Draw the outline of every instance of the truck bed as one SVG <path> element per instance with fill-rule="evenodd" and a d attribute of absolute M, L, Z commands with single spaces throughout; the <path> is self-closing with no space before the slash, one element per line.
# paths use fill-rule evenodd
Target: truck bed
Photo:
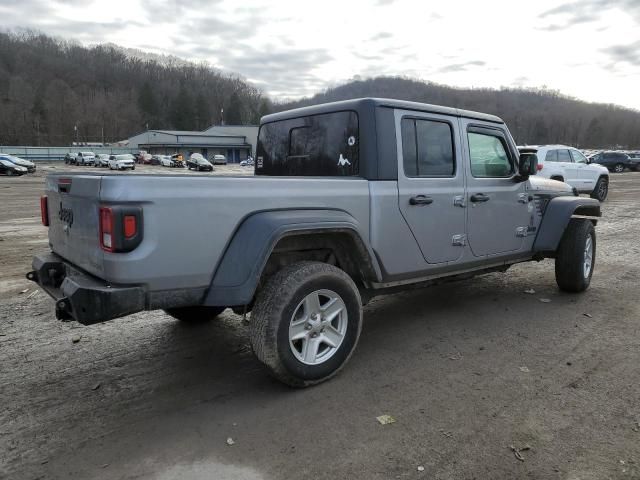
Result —
<path fill-rule="evenodd" d="M 357 220 L 360 234 L 367 242 L 369 238 L 369 190 L 367 181 L 353 178 L 297 178 L 257 176 L 219 177 L 192 175 L 127 175 L 93 174 L 71 175 L 55 174 L 47 177 L 46 192 L 48 198 L 50 223 L 49 238 L 52 251 L 67 261 L 104 281 L 115 284 L 140 284 L 153 291 L 200 288 L 208 288 L 216 267 L 233 233 L 247 216 L 258 212 L 285 208 L 314 209 L 332 209 L 346 211 Z M 133 205 L 143 207 L 144 235 L 141 245 L 127 253 L 109 253 L 101 249 L 99 239 L 99 207 L 111 205 Z M 74 218 L 69 225 L 69 214 Z"/>

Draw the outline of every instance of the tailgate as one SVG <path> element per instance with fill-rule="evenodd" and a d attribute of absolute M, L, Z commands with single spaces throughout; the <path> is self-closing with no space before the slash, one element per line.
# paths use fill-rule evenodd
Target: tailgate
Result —
<path fill-rule="evenodd" d="M 56 175 L 49 175 L 46 182 L 46 193 L 48 200 L 49 222 L 49 241 L 52 251 L 71 263 L 97 276 L 101 276 L 103 269 L 103 252 L 100 247 L 99 240 L 99 206 L 100 190 L 102 177 L 97 175 L 74 175 L 70 176 Z"/>

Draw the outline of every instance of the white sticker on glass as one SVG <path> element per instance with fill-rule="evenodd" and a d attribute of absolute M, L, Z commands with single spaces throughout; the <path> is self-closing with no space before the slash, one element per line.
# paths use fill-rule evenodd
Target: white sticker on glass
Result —
<path fill-rule="evenodd" d="M 343 166 L 347 165 L 350 166 L 351 164 L 349 160 L 345 158 L 344 158 L 342 154 L 340 154 L 340 156 L 338 160 L 338 166 Z"/>

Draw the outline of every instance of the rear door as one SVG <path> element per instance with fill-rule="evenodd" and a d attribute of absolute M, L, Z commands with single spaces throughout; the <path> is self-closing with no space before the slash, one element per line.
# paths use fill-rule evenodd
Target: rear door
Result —
<path fill-rule="evenodd" d="M 460 119 L 463 130 L 464 153 L 468 160 L 467 164 L 468 238 L 472 253 L 478 257 L 510 254 L 521 250 L 524 245 L 524 237 L 527 236 L 530 217 L 528 195 L 526 191 L 526 182 L 515 182 L 517 151 L 503 125 L 480 124 L 468 119 Z"/>
<path fill-rule="evenodd" d="M 418 244 L 425 261 L 431 264 L 440 264 L 446 262 L 454 262 L 460 259 L 465 249 L 465 211 L 464 191 L 465 179 L 459 138 L 459 126 L 457 120 L 442 115 L 396 110 L 395 114 L 396 130 L 401 133 L 398 137 L 398 194 L 399 208 Z"/>

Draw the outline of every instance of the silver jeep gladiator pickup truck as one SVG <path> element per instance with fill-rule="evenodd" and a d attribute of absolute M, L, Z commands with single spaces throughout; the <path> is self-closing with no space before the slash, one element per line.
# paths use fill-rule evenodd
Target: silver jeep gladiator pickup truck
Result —
<path fill-rule="evenodd" d="M 536 177 L 536 153 L 519 153 L 504 122 L 499 117 L 452 108 L 385 99 L 358 99 L 292 110 L 263 117 L 259 131 L 254 177 L 173 175 L 53 174 L 46 178 L 46 193 L 41 202 L 43 223 L 49 227 L 50 252 L 35 257 L 28 278 L 36 282 L 55 299 L 56 316 L 89 325 L 144 310 L 162 309 L 179 320 L 196 321 L 214 317 L 230 306 L 237 312 L 250 312 L 250 341 L 257 357 L 276 378 L 292 386 L 308 386 L 330 378 L 349 360 L 362 330 L 362 304 L 375 295 L 508 269 L 512 264 L 554 257 L 557 284 L 563 291 L 580 292 L 588 288 L 594 267 L 596 246 L 595 225 L 600 214 L 599 201 L 581 197 L 565 183 Z"/>

